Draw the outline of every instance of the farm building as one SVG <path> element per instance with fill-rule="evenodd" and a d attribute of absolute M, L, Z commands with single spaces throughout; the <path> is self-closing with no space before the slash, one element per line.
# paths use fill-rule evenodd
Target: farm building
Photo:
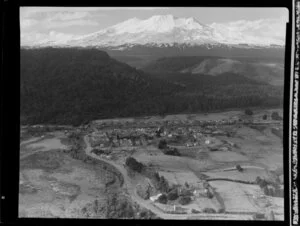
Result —
<path fill-rule="evenodd" d="M 151 196 L 149 199 L 153 202 L 157 201 L 162 194 L 163 193 L 160 193 L 154 196 Z"/>

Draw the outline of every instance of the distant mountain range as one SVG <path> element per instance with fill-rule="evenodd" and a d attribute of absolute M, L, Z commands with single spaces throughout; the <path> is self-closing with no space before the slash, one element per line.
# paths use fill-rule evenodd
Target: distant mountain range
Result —
<path fill-rule="evenodd" d="M 91 34 L 84 35 L 76 38 L 54 42 L 45 40 L 40 43 L 36 43 L 35 46 L 76 46 L 85 47 L 89 46 L 98 47 L 112 47 L 116 50 L 123 50 L 137 45 L 141 45 L 162 47 L 178 45 L 183 45 L 194 46 L 201 45 L 210 48 L 216 46 L 227 45 L 247 48 L 252 47 L 258 48 L 265 47 L 281 47 L 285 44 L 283 39 L 275 36 L 271 38 L 253 34 L 248 32 L 246 22 L 244 22 L 245 30 L 242 32 L 237 31 L 232 28 L 217 24 L 207 25 L 201 23 L 194 18 L 179 18 L 172 15 L 156 15 L 144 20 L 133 18 Z M 239 26 L 243 26 L 243 24 L 239 24 Z"/>

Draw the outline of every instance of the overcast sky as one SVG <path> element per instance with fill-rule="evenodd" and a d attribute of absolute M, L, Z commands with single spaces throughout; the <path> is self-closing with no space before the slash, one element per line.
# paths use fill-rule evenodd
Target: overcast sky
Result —
<path fill-rule="evenodd" d="M 262 24 L 265 20 L 270 24 L 270 21 L 276 25 L 270 25 L 276 29 L 276 26 L 282 26 L 288 19 L 288 10 L 284 8 L 221 8 L 187 7 L 20 7 L 20 14 L 21 39 L 35 41 L 46 39 L 59 39 L 75 37 L 81 35 L 91 33 L 113 25 L 133 17 L 141 19 L 145 19 L 155 15 L 162 15 L 171 14 L 177 17 L 193 17 L 202 23 L 209 25 L 213 23 L 226 23 L 240 21 L 248 21 L 257 25 L 257 21 Z"/>

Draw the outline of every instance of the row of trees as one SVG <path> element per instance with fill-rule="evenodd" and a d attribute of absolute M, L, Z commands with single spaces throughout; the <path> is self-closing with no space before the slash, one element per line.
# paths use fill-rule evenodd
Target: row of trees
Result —
<path fill-rule="evenodd" d="M 162 150 L 164 154 L 169 155 L 177 156 L 181 156 L 181 155 L 177 148 L 169 147 L 167 144 L 166 140 L 163 139 L 159 141 L 158 148 Z"/>
<path fill-rule="evenodd" d="M 275 111 L 271 113 L 271 119 L 274 120 L 280 120 L 284 119 L 279 115 L 279 113 Z M 245 114 L 251 116 L 254 114 L 252 110 L 247 108 L 246 110 L 245 108 Z M 266 120 L 267 119 L 267 115 L 265 113 L 262 118 L 264 120 Z"/>

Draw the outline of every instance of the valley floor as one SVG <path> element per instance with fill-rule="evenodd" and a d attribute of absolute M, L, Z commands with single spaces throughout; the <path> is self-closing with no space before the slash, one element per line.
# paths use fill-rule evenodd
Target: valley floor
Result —
<path fill-rule="evenodd" d="M 217 113 L 206 115 L 171 115 L 163 118 L 157 117 L 103 120 L 92 121 L 89 125 L 75 128 L 52 128 L 50 132 L 43 132 L 43 125 L 37 133 L 28 132 L 28 128 L 22 128 L 20 151 L 19 217 L 74 218 L 119 218 L 150 219 L 154 218 L 173 219 L 224 219 L 247 220 L 259 219 L 270 220 L 283 220 L 283 154 L 282 137 L 278 131 L 282 131 L 282 121 L 272 120 L 270 116 L 274 110 L 282 114 L 282 110 L 272 109 L 270 110 L 258 110 L 250 117 L 239 111 Z M 190 201 L 184 204 L 179 201 L 184 195 L 179 195 L 178 199 L 168 200 L 164 203 L 152 198 L 164 192 L 158 188 L 153 177 L 149 176 L 151 172 L 156 172 L 167 181 L 169 187 L 189 193 Z M 129 156 L 144 165 L 145 172 L 132 172 L 126 163 Z M 168 147 L 162 148 L 158 147 L 162 140 L 166 141 Z M 176 150 L 177 154 L 166 154 L 166 150 Z M 257 178 L 264 181 L 265 185 L 261 185 Z M 262 119 L 262 115 L 268 115 L 268 119 Z M 207 196 L 210 191 L 213 197 Z M 147 191 L 151 197 L 146 197 Z"/>

